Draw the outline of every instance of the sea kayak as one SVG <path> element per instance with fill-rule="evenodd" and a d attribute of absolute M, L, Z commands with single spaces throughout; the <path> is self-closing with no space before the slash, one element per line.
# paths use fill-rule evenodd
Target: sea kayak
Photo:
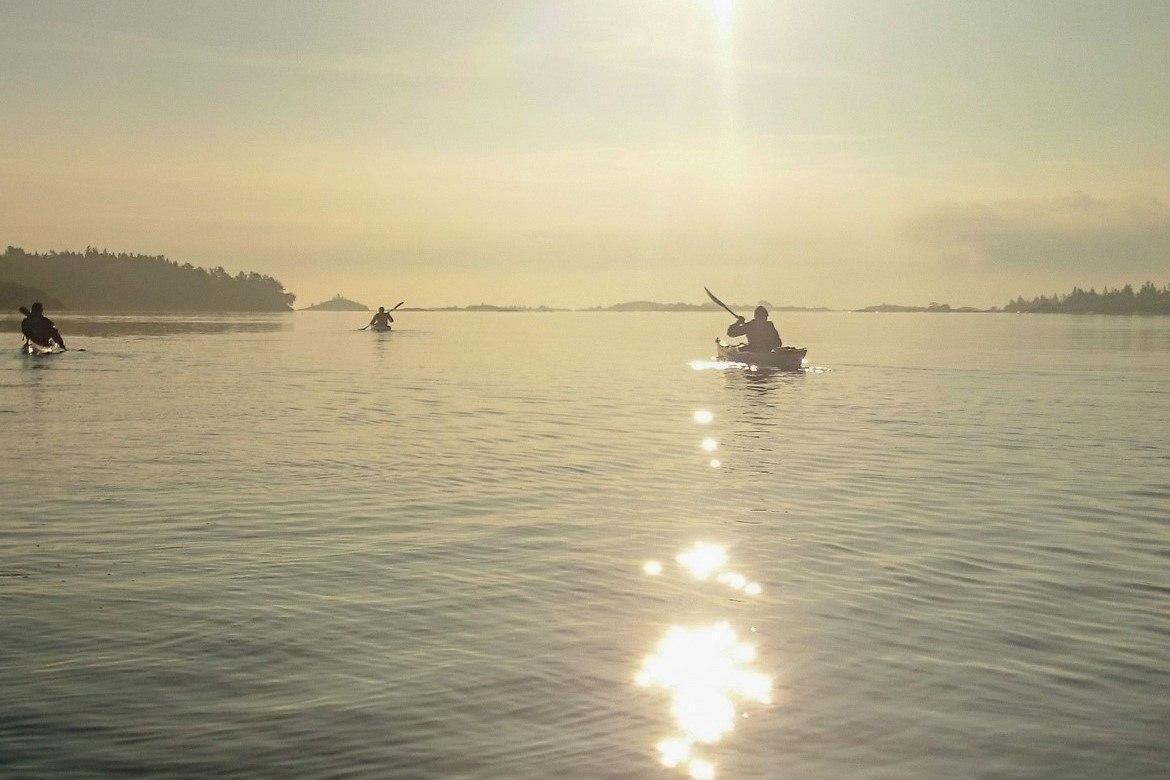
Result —
<path fill-rule="evenodd" d="M 32 356 L 39 356 L 56 354 L 60 351 L 54 344 L 46 345 L 27 339 L 20 349 L 21 354 Z"/>
<path fill-rule="evenodd" d="M 376 332 L 390 332 L 393 328 L 388 324 L 374 324 L 370 326 L 370 330 Z"/>
<path fill-rule="evenodd" d="M 716 338 L 718 360 L 760 367 L 774 368 L 779 370 L 796 371 L 802 368 L 808 350 L 804 348 L 784 347 L 766 352 L 754 352 L 747 349 L 745 344 L 727 344 Z"/>

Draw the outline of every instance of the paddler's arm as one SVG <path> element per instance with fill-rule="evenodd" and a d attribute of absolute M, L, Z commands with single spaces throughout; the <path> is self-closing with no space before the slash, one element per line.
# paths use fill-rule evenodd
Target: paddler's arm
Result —
<path fill-rule="evenodd" d="M 67 349 L 63 339 L 60 334 L 53 321 L 47 317 L 44 317 L 45 328 L 51 340 L 55 341 L 63 349 Z"/>

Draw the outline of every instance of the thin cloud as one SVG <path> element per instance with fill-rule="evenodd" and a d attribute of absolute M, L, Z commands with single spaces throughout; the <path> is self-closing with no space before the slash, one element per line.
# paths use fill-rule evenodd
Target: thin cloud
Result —
<path fill-rule="evenodd" d="M 67 56 L 88 57 L 105 62 L 111 60 L 168 62 L 188 66 L 211 67 L 223 70 L 239 69 L 281 75 L 359 76 L 396 82 L 411 81 L 467 80 L 482 76 L 485 69 L 506 70 L 512 67 L 507 50 L 502 45 L 483 43 L 433 50 L 414 51 L 392 50 L 372 53 L 320 52 L 303 51 L 277 52 L 200 43 L 157 34 L 148 35 L 112 29 L 92 29 L 75 25 L 25 23 L 23 36 L 6 43 L 11 48 L 34 52 L 53 50 Z M 441 57 L 445 67 L 441 71 L 435 68 L 433 60 Z"/>
<path fill-rule="evenodd" d="M 1158 198 L 1110 199 L 1078 194 L 1069 197 L 1011 200 L 992 203 L 939 203 L 915 215 L 906 227 L 909 238 L 940 262 L 977 268 L 1012 270 L 1093 271 L 1105 270 L 1154 271 L 1170 269 L 1170 206 Z"/>

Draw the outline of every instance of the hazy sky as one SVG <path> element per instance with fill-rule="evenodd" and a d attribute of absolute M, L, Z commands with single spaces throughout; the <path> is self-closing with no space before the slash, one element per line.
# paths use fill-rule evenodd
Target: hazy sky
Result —
<path fill-rule="evenodd" d="M 273 273 L 306 304 L 340 292 L 364 302 L 597 304 L 640 298 L 699 301 L 705 284 L 734 300 L 845 306 L 882 302 L 1002 303 L 1011 296 L 1146 279 L 1170 283 L 1170 2 L 1002 2 L 635 2 L 204 3 L 0 2 L 0 242 L 37 250 L 94 246 L 167 255 L 180 261 Z"/>

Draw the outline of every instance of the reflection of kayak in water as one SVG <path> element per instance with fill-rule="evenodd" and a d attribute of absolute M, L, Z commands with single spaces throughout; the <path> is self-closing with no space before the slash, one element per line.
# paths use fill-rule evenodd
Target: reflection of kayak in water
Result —
<path fill-rule="evenodd" d="M 390 332 L 393 328 L 388 324 L 374 324 L 370 326 L 370 330 L 376 332 Z"/>
<path fill-rule="evenodd" d="M 32 356 L 39 356 L 56 354 L 61 351 L 54 345 L 45 345 L 27 339 L 20 349 L 21 354 Z"/>
<path fill-rule="evenodd" d="M 806 348 L 784 347 L 766 352 L 754 352 L 746 350 L 746 345 L 740 344 L 726 344 L 716 339 L 719 360 L 791 371 L 800 370 L 807 352 Z"/>

